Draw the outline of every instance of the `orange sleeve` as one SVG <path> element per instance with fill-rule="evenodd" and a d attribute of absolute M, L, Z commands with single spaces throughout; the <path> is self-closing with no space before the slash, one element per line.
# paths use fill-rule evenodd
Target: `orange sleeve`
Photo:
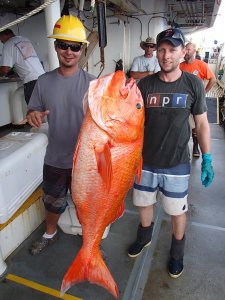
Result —
<path fill-rule="evenodd" d="M 214 77 L 215 77 L 215 76 L 206 63 L 202 61 L 201 68 L 204 78 L 204 79 L 209 80 Z"/>

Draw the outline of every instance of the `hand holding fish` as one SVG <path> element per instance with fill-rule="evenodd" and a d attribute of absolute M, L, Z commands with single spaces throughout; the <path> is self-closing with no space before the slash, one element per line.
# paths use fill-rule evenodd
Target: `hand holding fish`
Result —
<path fill-rule="evenodd" d="M 47 110 L 43 112 L 37 111 L 29 111 L 26 117 L 27 122 L 33 127 L 38 128 L 41 126 L 46 115 L 47 116 L 49 114 L 49 110 Z"/>

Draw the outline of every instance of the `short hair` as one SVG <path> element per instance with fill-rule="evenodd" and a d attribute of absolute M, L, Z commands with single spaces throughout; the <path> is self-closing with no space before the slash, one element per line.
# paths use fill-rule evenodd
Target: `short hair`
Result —
<path fill-rule="evenodd" d="M 14 35 L 14 32 L 10 29 L 8 28 L 0 32 L 0 35 Z"/>
<path fill-rule="evenodd" d="M 197 45 L 192 42 L 188 42 L 185 46 L 186 47 L 190 45 L 192 45 L 195 51 L 196 51 L 197 46 L 196 48 L 196 46 Z"/>

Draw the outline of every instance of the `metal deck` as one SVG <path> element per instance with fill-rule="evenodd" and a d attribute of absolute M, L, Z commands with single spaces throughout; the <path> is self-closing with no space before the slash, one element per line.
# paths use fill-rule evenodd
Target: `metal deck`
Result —
<path fill-rule="evenodd" d="M 40 254 L 32 257 L 29 253 L 29 247 L 33 240 L 40 237 L 44 230 L 44 223 L 6 260 L 8 267 L 8 274 L 0 286 L 0 299 L 15 299 L 22 300 L 31 299 L 35 300 L 44 299 L 54 299 L 58 297 L 62 279 L 65 273 L 72 262 L 81 246 L 82 241 L 82 237 L 75 235 L 64 234 L 60 229 L 60 237 L 58 241 Z M 106 255 L 106 263 L 114 278 L 118 285 L 120 297 L 120 299 L 136 299 L 136 293 L 146 260 L 148 260 L 148 252 L 138 258 L 137 260 L 129 258 L 126 253 L 127 247 L 134 241 L 136 234 L 136 230 L 139 220 L 137 211 L 132 206 L 132 191 L 127 198 L 127 207 L 124 216 L 112 224 L 107 238 L 102 240 L 102 248 Z M 96 285 L 92 285 L 87 282 L 74 285 L 67 293 L 73 297 L 66 296 L 62 299 L 70 299 L 107 300 L 114 299 L 106 290 Z M 160 228 L 160 215 L 157 211 L 156 214 L 156 230 Z M 154 235 L 158 237 L 158 232 Z M 159 210 L 159 205 L 156 209 Z"/>
<path fill-rule="evenodd" d="M 126 208 L 124 216 L 112 224 L 108 237 L 101 242 L 106 256 L 106 263 L 119 287 L 119 300 L 167 300 L 171 299 L 198 300 L 225 300 L 224 280 L 225 276 L 225 256 L 224 252 L 225 246 L 225 207 L 224 203 L 225 197 L 224 187 L 225 169 L 225 149 L 224 130 L 217 125 L 211 125 L 212 133 L 212 150 L 215 179 L 211 187 L 206 189 L 200 185 L 200 171 L 201 159 L 193 159 L 192 164 L 192 171 L 189 196 L 189 205 L 186 246 L 185 253 L 185 268 L 181 277 L 177 279 L 172 279 L 168 276 L 166 267 L 169 251 L 171 234 L 169 218 L 164 214 L 159 204 L 155 209 L 155 227 L 151 246 L 145 249 L 141 255 L 135 259 L 128 258 L 126 251 L 129 245 L 134 241 L 139 220 L 138 211 L 132 206 L 132 190 L 128 195 L 126 202 Z M 0 300 L 51 300 L 59 298 L 59 292 L 62 278 L 73 260 L 81 245 L 81 237 L 67 234 L 60 231 L 60 240 L 38 256 L 31 256 L 28 251 L 30 244 L 43 233 L 44 225 L 43 224 L 9 256 L 6 261 L 8 268 L 8 275 L 0 284 Z M 107 291 L 98 286 L 87 283 L 75 284 L 62 299 L 107 300 L 115 299 Z"/>

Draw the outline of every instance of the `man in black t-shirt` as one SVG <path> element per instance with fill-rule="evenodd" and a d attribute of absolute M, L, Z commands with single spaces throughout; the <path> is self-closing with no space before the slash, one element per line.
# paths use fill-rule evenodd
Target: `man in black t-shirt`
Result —
<path fill-rule="evenodd" d="M 193 114 L 198 137 L 202 153 L 202 172 L 201 177 L 202 183 L 206 188 L 211 184 L 214 174 L 211 163 L 210 144 L 210 130 L 207 118 L 207 111 L 204 89 L 202 81 L 192 74 L 186 72 L 182 72 L 179 67 L 180 61 L 185 56 L 185 39 L 182 32 L 178 29 L 170 28 L 158 34 L 157 39 L 157 56 L 161 69 L 158 73 L 146 77 L 141 80 L 138 85 L 142 94 L 145 104 L 145 128 L 143 152 L 143 167 L 141 180 L 140 184 L 135 182 L 133 197 L 134 205 L 139 206 L 140 216 L 140 223 L 138 227 L 137 240 L 130 247 L 127 254 L 131 257 L 135 257 L 139 255 L 145 246 L 150 246 L 153 228 L 153 206 L 156 201 L 156 195 L 160 196 L 165 212 L 171 216 L 172 228 L 172 237 L 170 253 L 170 258 L 168 266 L 169 275 L 174 278 L 179 277 L 183 271 L 183 262 L 185 238 L 186 214 L 188 207 L 187 200 L 190 171 L 190 158 L 188 144 L 190 133 L 189 123 L 188 121 L 190 113 Z"/>

